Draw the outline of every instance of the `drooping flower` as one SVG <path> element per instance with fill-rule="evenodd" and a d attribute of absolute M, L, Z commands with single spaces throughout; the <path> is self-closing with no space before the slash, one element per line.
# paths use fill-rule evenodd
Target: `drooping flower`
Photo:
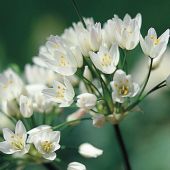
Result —
<path fill-rule="evenodd" d="M 49 160 L 54 160 L 56 157 L 56 153 L 54 152 L 60 148 L 59 142 L 60 140 L 60 132 L 58 131 L 50 131 L 52 132 L 48 131 L 49 132 L 45 131 L 39 131 L 41 132 L 37 133 L 36 138 L 34 138 L 35 140 L 33 142 L 34 145 L 37 150 L 41 155 L 42 153 L 42 157 Z"/>
<path fill-rule="evenodd" d="M 68 164 L 67 170 L 86 170 L 85 164 L 84 166 L 82 163 L 76 162 L 72 162 Z"/>
<path fill-rule="evenodd" d="M 122 48 L 127 50 L 131 50 L 135 48 L 138 45 L 140 36 L 140 29 L 142 20 L 141 18 L 141 14 L 137 14 L 135 18 L 133 20 L 127 13 L 122 21 L 116 14 L 113 19 L 112 19 L 114 23 L 114 29 L 113 33 L 115 38 L 115 40 L 119 45 Z"/>
<path fill-rule="evenodd" d="M 93 94 L 89 93 L 84 93 L 77 96 L 78 99 L 77 102 L 77 106 L 83 109 L 88 110 L 89 110 L 95 107 L 97 101 L 97 97 Z"/>
<path fill-rule="evenodd" d="M 72 104 L 75 93 L 73 88 L 69 80 L 65 78 L 64 79 L 64 83 L 62 83 L 58 81 L 54 81 L 53 84 L 53 88 L 44 89 L 42 92 L 44 93 L 44 94 L 49 100 L 60 104 L 59 106 L 62 107 L 67 107 L 71 105 Z"/>
<path fill-rule="evenodd" d="M 10 130 L 11 129 L 5 128 L 3 130 L 3 135 L 5 140 L 4 142 L 0 142 L 0 151 L 6 154 L 11 154 L 18 153 L 20 155 L 26 154 L 29 150 L 30 146 L 29 144 L 26 144 L 27 137 L 27 133 L 25 127 L 21 121 L 19 120 L 16 125 L 15 129 L 15 133 Z"/>
<path fill-rule="evenodd" d="M 143 51 L 145 55 L 150 57 L 153 58 L 160 58 L 162 56 L 165 51 L 167 47 L 168 41 L 170 36 L 170 32 L 168 28 L 158 39 L 157 34 L 154 28 L 150 28 L 148 31 L 147 37 L 146 35 L 144 39 L 142 38 L 144 37 L 140 36 L 140 44 Z"/>
<path fill-rule="evenodd" d="M 78 109 L 76 112 L 72 113 L 67 117 L 67 121 L 72 121 L 82 118 L 86 113 L 87 112 L 83 109 Z M 76 122 L 76 124 L 77 124 L 77 123 Z"/>
<path fill-rule="evenodd" d="M 113 81 L 110 83 L 113 90 L 112 95 L 113 100 L 114 102 L 123 103 L 127 97 L 133 97 L 137 94 L 139 90 L 139 86 L 138 84 L 133 82 L 132 79 L 131 75 L 126 75 L 126 73 L 122 70 L 117 70 L 113 78 Z"/>
<path fill-rule="evenodd" d="M 118 46 L 115 44 L 114 43 L 110 49 L 109 51 L 108 48 L 104 46 L 101 46 L 98 52 L 97 53 L 91 52 L 90 53 L 90 57 L 92 61 L 96 68 L 103 72 L 103 73 L 108 74 L 112 74 L 116 69 L 117 64 L 118 66 L 119 58 L 119 53 Z"/>
<path fill-rule="evenodd" d="M 87 158 L 96 158 L 101 155 L 103 154 L 103 150 L 99 149 L 88 143 L 84 143 L 80 145 L 79 148 L 79 153 L 83 156 Z"/>
<path fill-rule="evenodd" d="M 28 118 L 32 116 L 33 112 L 33 104 L 31 98 L 27 97 L 28 96 L 21 95 L 20 98 L 20 104 L 19 102 L 20 106 L 20 112 L 23 117 Z"/>

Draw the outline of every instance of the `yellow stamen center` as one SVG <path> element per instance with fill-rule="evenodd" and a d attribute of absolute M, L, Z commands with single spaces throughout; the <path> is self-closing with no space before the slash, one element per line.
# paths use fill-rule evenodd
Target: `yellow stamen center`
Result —
<path fill-rule="evenodd" d="M 51 142 L 47 141 L 45 141 L 41 143 L 41 148 L 42 146 L 43 151 L 49 153 L 52 149 L 53 146 Z"/>
<path fill-rule="evenodd" d="M 62 99 L 63 97 L 64 99 L 65 88 L 59 85 L 57 87 L 57 92 L 56 93 L 57 97 Z"/>
<path fill-rule="evenodd" d="M 112 62 L 110 55 L 106 54 L 105 53 L 102 57 L 101 62 L 102 60 L 102 66 L 107 66 L 111 65 L 111 60 Z"/>
<path fill-rule="evenodd" d="M 160 39 L 158 37 L 158 39 L 153 35 L 150 36 L 150 37 L 153 41 L 154 45 L 158 45 L 160 43 Z"/>
<path fill-rule="evenodd" d="M 11 144 L 12 148 L 16 149 L 17 150 L 22 150 L 24 147 L 24 142 L 22 137 L 17 135 L 12 135 L 14 136 L 11 136 L 12 141 Z"/>
<path fill-rule="evenodd" d="M 69 64 L 67 60 L 66 60 L 64 56 L 61 56 L 59 60 L 59 66 L 64 67 L 68 65 Z"/>

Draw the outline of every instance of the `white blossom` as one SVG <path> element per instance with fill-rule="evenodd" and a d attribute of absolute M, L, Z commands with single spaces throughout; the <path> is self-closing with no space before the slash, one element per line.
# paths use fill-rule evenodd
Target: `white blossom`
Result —
<path fill-rule="evenodd" d="M 110 49 L 109 51 L 108 48 L 104 46 L 101 46 L 98 52 L 97 53 L 91 52 L 90 53 L 90 57 L 93 63 L 96 67 L 98 69 L 104 73 L 107 74 L 112 74 L 116 69 L 117 64 L 118 66 L 119 58 L 119 53 L 118 46 L 115 44 L 114 43 Z"/>
<path fill-rule="evenodd" d="M 89 93 L 84 93 L 77 96 L 78 99 L 77 102 L 77 106 L 86 110 L 89 110 L 95 107 L 97 101 L 97 97 L 93 94 Z"/>
<path fill-rule="evenodd" d="M 68 164 L 67 170 L 86 170 L 85 164 L 84 166 L 82 163 L 76 162 L 72 162 Z"/>
<path fill-rule="evenodd" d="M 43 92 L 46 97 L 47 97 L 49 101 L 53 101 L 54 102 L 59 103 L 59 107 L 67 107 L 71 105 L 73 101 L 73 99 L 75 95 L 74 90 L 69 80 L 65 78 L 64 79 L 64 83 L 62 83 L 58 81 L 54 81 L 53 84 L 53 88 L 44 89 L 42 92 Z"/>
<path fill-rule="evenodd" d="M 116 42 L 118 43 L 120 47 L 127 50 L 131 50 L 135 48 L 138 45 L 140 36 L 141 18 L 141 14 L 137 14 L 135 18 L 133 20 L 127 13 L 122 21 L 116 14 L 113 19 L 112 19 L 114 23 L 114 31 L 113 31 Z"/>
<path fill-rule="evenodd" d="M 44 95 L 43 96 L 42 90 L 48 88 L 44 85 L 40 84 L 30 84 L 32 85 L 27 85 L 26 88 L 27 93 L 28 97 L 32 99 L 33 107 L 33 111 L 36 112 L 45 113 L 49 113 L 52 109 L 54 106 L 54 102 L 49 101 Z"/>
<path fill-rule="evenodd" d="M 103 154 L 103 150 L 99 149 L 88 143 L 84 143 L 80 145 L 79 148 L 79 153 L 83 156 L 87 158 L 97 158 L 97 157 L 102 155 Z"/>
<path fill-rule="evenodd" d="M 15 133 L 11 131 L 11 130 L 7 128 L 3 128 L 3 136 L 5 140 L 4 142 L 0 142 L 0 151 L 6 154 L 11 154 L 18 153 L 20 155 L 26 154 L 29 150 L 30 146 L 29 144 L 26 144 L 27 137 L 27 133 L 25 127 L 21 121 L 18 121 L 15 128 Z"/>
<path fill-rule="evenodd" d="M 85 66 L 84 69 L 83 76 L 90 81 L 92 81 L 92 75 L 90 70 L 88 66 Z"/>
<path fill-rule="evenodd" d="M 43 68 L 36 65 L 34 65 L 26 64 L 25 69 L 25 75 L 26 79 L 29 84 L 42 84 L 46 85 L 51 86 L 53 81 L 57 78 L 57 74 L 56 74 L 52 71 L 48 69 Z"/>
<path fill-rule="evenodd" d="M 60 148 L 59 142 L 60 140 L 60 132 L 58 131 L 53 131 L 49 132 L 45 131 L 43 131 L 39 132 L 36 136 L 36 140 L 34 137 L 35 140 L 33 142 L 34 145 L 37 150 L 41 155 L 42 153 L 42 157 L 49 160 L 54 160 L 56 157 L 56 153 L 54 152 Z"/>
<path fill-rule="evenodd" d="M 137 94 L 139 90 L 139 86 L 138 84 L 133 82 L 132 79 L 131 75 L 126 75 L 126 73 L 125 72 L 121 70 L 117 70 L 113 78 L 113 81 L 110 83 L 113 90 L 112 95 L 113 101 L 116 102 L 122 103 L 126 100 L 124 99 L 128 97 L 133 97 Z"/>
<path fill-rule="evenodd" d="M 11 100 L 15 98 L 19 97 L 20 93 L 21 94 L 23 90 L 23 83 L 19 76 L 13 71 L 10 69 L 6 70 L 3 74 L 0 74 L 0 100 Z"/>
<path fill-rule="evenodd" d="M 31 98 L 27 97 L 28 96 L 21 95 L 20 98 L 20 104 L 19 102 L 20 106 L 20 112 L 23 117 L 28 118 L 32 116 L 33 112 L 33 104 Z"/>
<path fill-rule="evenodd" d="M 165 51 L 167 47 L 168 42 L 170 34 L 170 32 L 168 28 L 158 39 L 157 34 L 154 28 L 150 28 L 148 31 L 147 37 L 146 35 L 144 39 L 142 38 L 144 37 L 140 36 L 140 44 L 143 51 L 145 55 L 150 57 L 153 58 L 160 58 L 163 54 Z"/>
<path fill-rule="evenodd" d="M 27 141 L 27 143 L 32 143 L 36 140 L 38 135 L 43 132 L 51 132 L 52 131 L 52 127 L 48 125 L 41 125 L 39 126 L 34 128 L 27 132 L 27 134 L 29 134 Z"/>

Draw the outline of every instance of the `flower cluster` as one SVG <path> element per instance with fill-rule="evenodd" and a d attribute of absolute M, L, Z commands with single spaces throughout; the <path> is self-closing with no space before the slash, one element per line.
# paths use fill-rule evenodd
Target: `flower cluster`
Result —
<path fill-rule="evenodd" d="M 21 77 L 11 69 L 5 70 L 0 76 L 0 109 L 14 124 L 16 122 L 15 133 L 7 128 L 3 128 L 3 136 L 6 141 L 0 142 L 0 151 L 7 154 L 12 154 L 23 155 L 28 153 L 38 159 L 42 158 L 52 160 L 56 159 L 56 152 L 60 147 L 60 133 L 59 129 L 71 126 L 76 125 L 82 121 L 91 119 L 94 126 L 100 128 L 106 123 L 117 124 L 129 113 L 135 111 L 135 107 L 147 96 L 153 92 L 165 86 L 170 86 L 170 76 L 145 93 L 145 88 L 149 80 L 154 61 L 159 62 L 167 47 L 170 34 L 170 30 L 168 28 L 159 38 L 154 28 L 150 28 L 147 35 L 144 39 L 140 31 L 142 23 L 142 19 L 141 14 L 137 14 L 135 18 L 131 18 L 127 13 L 122 20 L 116 15 L 103 24 L 94 22 L 92 18 L 84 18 L 85 26 L 81 22 L 75 23 L 71 27 L 66 29 L 61 36 L 57 35 L 52 35 L 48 37 L 46 43 L 40 47 L 38 56 L 33 57 L 34 65 L 26 64 L 24 73 Z M 137 47 L 139 43 L 143 52 L 148 57 L 150 66 L 145 80 L 141 85 L 133 80 L 132 75 L 129 73 L 127 61 L 128 60 L 127 51 L 132 50 Z M 96 148 L 88 143 L 79 146 L 79 153 L 86 158 L 95 158 L 103 154 L 102 150 Z M 75 111 L 67 116 L 64 123 L 56 125 L 55 118 L 64 112 L 68 108 L 73 108 Z M 68 165 L 68 170 L 87 170 L 83 164 L 77 162 L 73 162 Z M 41 125 L 37 126 L 36 118 L 41 118 Z M 51 116 L 50 121 L 46 120 L 49 114 Z M 27 127 L 27 132 L 24 123 Z"/>

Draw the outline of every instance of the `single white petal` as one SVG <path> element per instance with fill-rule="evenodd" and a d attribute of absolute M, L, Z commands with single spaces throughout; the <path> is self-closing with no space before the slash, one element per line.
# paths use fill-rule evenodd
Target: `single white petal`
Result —
<path fill-rule="evenodd" d="M 86 170 L 86 169 L 85 165 L 82 164 L 78 162 L 72 162 L 68 164 L 67 170 Z"/>
<path fill-rule="evenodd" d="M 51 160 L 51 161 L 55 159 L 56 158 L 56 154 L 57 153 L 53 152 L 48 154 L 43 154 L 42 156 L 46 159 Z"/>

